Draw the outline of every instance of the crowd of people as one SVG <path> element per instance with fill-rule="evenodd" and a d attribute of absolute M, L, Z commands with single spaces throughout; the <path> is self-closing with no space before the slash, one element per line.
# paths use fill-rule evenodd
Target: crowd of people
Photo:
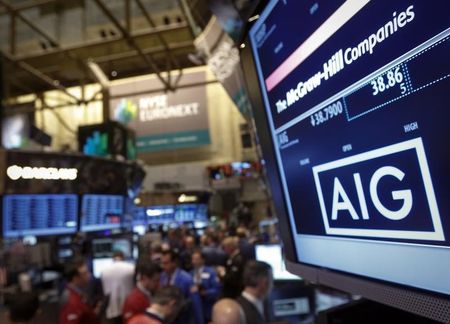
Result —
<path fill-rule="evenodd" d="M 150 230 L 144 235 L 139 237 L 139 255 L 137 260 L 130 262 L 120 250 L 112 251 L 113 263 L 103 269 L 99 279 L 91 274 L 89 255 L 79 253 L 64 265 L 64 283 L 60 291 L 58 315 L 60 324 L 131 324 L 164 323 L 189 324 L 194 323 L 249 324 L 266 322 L 266 313 L 264 307 L 264 300 L 272 288 L 272 272 L 270 266 L 263 262 L 255 261 L 254 244 L 269 243 L 276 238 L 260 234 L 249 235 L 248 229 L 242 226 L 234 229 L 208 227 L 200 237 L 194 230 L 182 226 L 165 232 Z M 39 302 L 35 293 L 21 293 L 9 302 L 9 319 L 11 323 L 30 323 L 38 310 Z"/>
<path fill-rule="evenodd" d="M 262 238 L 249 238 L 246 228 L 239 227 L 232 234 L 208 228 L 203 236 L 197 237 L 184 228 L 170 230 L 165 240 L 151 231 L 140 238 L 140 254 L 135 266 L 126 261 L 122 251 L 113 251 L 114 262 L 101 273 L 101 281 L 104 297 L 91 303 L 86 293 L 92 281 L 86 261 L 81 258 L 67 264 L 65 274 L 68 282 L 62 296 L 59 318 L 61 324 L 88 324 L 101 323 L 101 318 L 112 324 L 175 323 L 179 324 L 200 323 L 244 323 L 248 324 L 265 322 L 264 300 L 272 287 L 272 271 L 268 264 L 254 260 L 254 243 Z"/>

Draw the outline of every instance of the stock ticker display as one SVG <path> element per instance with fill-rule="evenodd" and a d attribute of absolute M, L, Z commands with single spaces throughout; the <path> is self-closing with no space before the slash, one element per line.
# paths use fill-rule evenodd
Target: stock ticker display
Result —
<path fill-rule="evenodd" d="M 381 274 L 369 269 L 375 264 L 349 266 L 351 256 L 364 254 L 382 255 L 391 250 L 393 259 L 402 252 L 403 257 L 385 262 L 414 266 L 413 255 L 420 260 L 427 246 L 437 248 L 425 258 L 438 265 L 450 246 L 449 191 L 450 176 L 448 111 L 450 64 L 450 33 L 447 1 L 426 2 L 422 1 L 317 1 L 313 2 L 281 0 L 271 1 L 249 33 L 276 157 L 290 222 L 300 261 L 417 286 L 450 294 L 450 287 L 439 287 L 433 282 L 414 283 L 407 279 L 401 280 L 397 270 Z M 343 259 L 325 259 L 325 242 L 336 242 L 336 248 L 341 248 Z"/>
<path fill-rule="evenodd" d="M 3 198 L 3 237 L 20 237 L 32 235 L 35 236 L 65 234 L 75 233 L 77 229 L 78 200 L 77 195 L 61 194 L 51 194 L 47 195 L 5 195 Z"/>
<path fill-rule="evenodd" d="M 81 231 L 100 231 L 104 230 L 117 229 L 121 227 L 122 217 L 124 206 L 124 197 L 117 195 L 105 195 L 87 194 L 82 196 L 82 205 L 81 207 L 82 211 L 81 220 Z"/>

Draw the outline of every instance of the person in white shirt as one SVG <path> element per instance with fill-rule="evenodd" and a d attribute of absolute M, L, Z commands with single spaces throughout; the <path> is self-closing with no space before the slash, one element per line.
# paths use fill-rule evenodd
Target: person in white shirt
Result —
<path fill-rule="evenodd" d="M 270 293 L 273 287 L 273 275 L 271 266 L 264 262 L 256 261 L 248 261 L 244 269 L 243 278 L 244 289 L 241 295 L 236 300 L 239 304 L 244 312 L 247 324 L 257 324 L 266 323 L 264 307 L 264 300 Z"/>
<path fill-rule="evenodd" d="M 113 251 L 113 258 L 114 261 L 109 267 L 105 268 L 101 274 L 101 280 L 104 294 L 109 296 L 109 302 L 106 311 L 106 317 L 109 324 L 117 324 L 122 323 L 122 309 L 125 300 L 134 287 L 134 282 L 135 266 L 132 264 L 124 260 L 124 255 L 122 251 Z"/>

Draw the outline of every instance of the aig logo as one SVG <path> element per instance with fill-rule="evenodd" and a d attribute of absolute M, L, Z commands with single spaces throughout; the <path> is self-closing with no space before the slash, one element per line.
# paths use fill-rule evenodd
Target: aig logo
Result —
<path fill-rule="evenodd" d="M 418 240 L 444 241 L 445 239 L 422 140 L 421 137 L 313 167 L 314 178 L 326 233 L 332 235 L 337 235 Z"/>

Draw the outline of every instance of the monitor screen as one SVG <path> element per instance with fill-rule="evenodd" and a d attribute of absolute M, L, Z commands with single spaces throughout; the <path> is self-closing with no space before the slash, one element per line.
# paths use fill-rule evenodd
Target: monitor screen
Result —
<path fill-rule="evenodd" d="M 87 194 L 82 197 L 81 231 L 87 232 L 90 231 L 99 231 L 113 229 L 117 229 L 121 227 L 121 223 L 124 205 L 124 197 L 117 195 L 103 195 Z"/>
<path fill-rule="evenodd" d="M 301 280 L 301 278 L 287 271 L 283 257 L 281 245 L 277 244 L 271 245 L 255 245 L 255 252 L 256 260 L 265 262 L 271 265 L 273 273 L 274 280 Z"/>
<path fill-rule="evenodd" d="M 43 195 L 5 195 L 3 198 L 3 237 L 9 237 L 36 236 L 45 236 L 75 233 L 77 229 L 78 199 L 76 195 L 64 194 L 53 194 Z"/>
<path fill-rule="evenodd" d="M 92 272 L 95 278 L 100 278 L 102 273 L 106 267 L 107 268 L 110 267 L 113 263 L 114 262 L 113 258 L 98 258 L 92 260 Z"/>
<path fill-rule="evenodd" d="M 290 237 L 283 237 L 293 248 L 292 260 L 298 263 L 392 283 L 450 296 L 450 229 L 449 172 L 450 150 L 447 141 L 450 137 L 448 100 L 450 92 L 450 33 L 447 1 L 426 2 L 417 0 L 379 1 L 358 0 L 340 1 L 273 1 L 269 2 L 250 31 L 249 37 L 265 111 L 256 112 L 257 126 L 268 135 L 262 145 L 265 152 L 271 151 L 267 166 L 275 180 L 270 183 L 282 194 L 276 210 L 289 225 Z"/>
<path fill-rule="evenodd" d="M 166 223 L 174 221 L 175 209 L 176 208 L 172 205 L 162 205 L 158 206 L 150 206 L 146 208 L 145 209 L 145 213 L 147 217 L 147 220 L 148 224 L 155 224 Z"/>
<path fill-rule="evenodd" d="M 2 122 L 2 146 L 7 149 L 16 149 L 25 147 L 29 141 L 30 133 L 30 116 L 27 114 L 14 114 L 16 115 L 7 116 L 3 117 Z"/>
<path fill-rule="evenodd" d="M 175 206 L 175 220 L 178 221 L 183 222 L 204 221 L 208 220 L 207 214 L 208 210 L 208 206 L 205 204 L 181 204 Z"/>
<path fill-rule="evenodd" d="M 113 258 L 97 258 L 92 260 L 92 272 L 95 278 L 100 278 L 102 273 L 105 269 L 110 267 L 114 262 Z M 134 264 L 134 261 L 130 260 L 125 261 L 130 264 Z"/>
<path fill-rule="evenodd" d="M 107 238 L 98 238 L 92 240 L 92 253 L 94 258 L 109 258 L 113 256 L 113 252 L 118 251 L 123 252 L 125 258 L 132 258 L 132 243 L 130 239 L 124 238 L 115 238 L 109 237 Z"/>

